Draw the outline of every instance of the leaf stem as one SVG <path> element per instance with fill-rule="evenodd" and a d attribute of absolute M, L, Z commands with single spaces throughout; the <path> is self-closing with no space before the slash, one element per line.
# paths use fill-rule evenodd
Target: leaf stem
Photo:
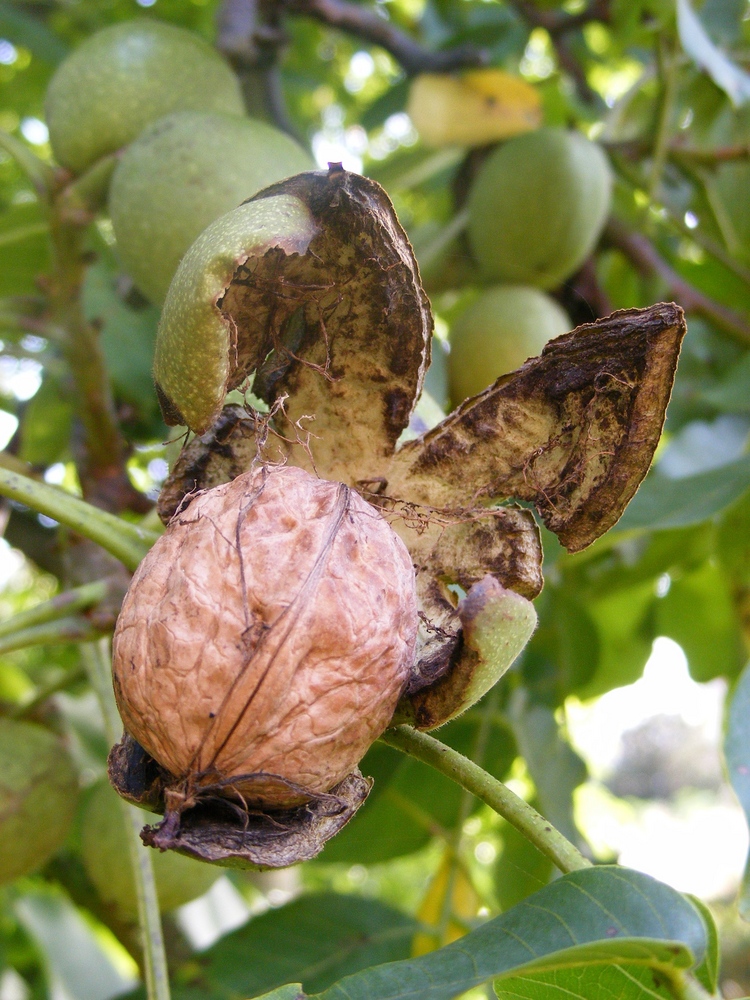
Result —
<path fill-rule="evenodd" d="M 466 757 L 427 734 L 403 725 L 386 731 L 380 738 L 381 741 L 433 767 L 482 800 L 527 838 L 564 873 L 588 867 L 592 864 L 558 831 L 533 808 L 499 781 Z"/>
<path fill-rule="evenodd" d="M 139 924 L 141 929 L 146 987 L 148 1000 L 170 1000 L 170 992 L 167 963 L 151 855 L 141 842 L 139 834 L 142 822 L 137 810 L 122 799 L 123 817 L 128 837 L 129 849 L 138 901 Z M 99 701 L 104 719 L 107 737 L 110 745 L 117 741 L 122 727 L 112 688 L 109 643 L 106 638 L 96 643 L 82 644 L 81 649 L 89 679 Z"/>
<path fill-rule="evenodd" d="M 134 570 L 156 540 L 158 535 L 119 518 L 44 482 L 40 482 L 0 466 L 0 495 L 21 503 L 66 525 L 81 535 L 94 541 L 117 558 L 130 570 Z"/>

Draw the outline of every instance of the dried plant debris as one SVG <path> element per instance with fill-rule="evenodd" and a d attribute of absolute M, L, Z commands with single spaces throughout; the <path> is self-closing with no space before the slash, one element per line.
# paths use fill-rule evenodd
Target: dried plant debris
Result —
<path fill-rule="evenodd" d="M 413 568 L 406 548 L 381 515 L 347 485 L 320 480 L 295 467 L 259 468 L 202 494 L 171 524 L 138 568 L 118 621 L 113 650 L 114 691 L 126 729 L 163 770 L 141 781 L 146 789 L 158 779 L 163 789 L 167 818 L 155 846 L 172 846 L 167 840 L 180 836 L 182 814 L 218 797 L 230 802 L 239 813 L 287 810 L 313 802 L 315 821 L 338 822 L 351 805 L 330 798 L 388 724 L 411 674 L 418 622 Z"/>
<path fill-rule="evenodd" d="M 166 301 L 158 337 L 155 368 L 168 421 L 186 423 L 198 433 L 206 431 L 219 412 L 226 391 L 242 385 L 254 371 L 253 393 L 271 405 L 285 397 L 286 404 L 276 420 L 277 429 L 289 439 L 292 462 L 313 469 L 323 477 L 353 484 L 389 456 L 408 421 L 428 366 L 432 320 L 429 304 L 420 284 L 415 257 L 383 188 L 365 177 L 334 168 L 326 172 L 303 173 L 264 190 L 236 211 L 247 231 L 243 247 L 238 245 L 236 258 L 227 263 L 225 232 L 208 230 L 184 258 Z M 264 236 L 268 215 L 281 198 L 279 210 L 297 206 L 298 243 L 287 227 L 284 238 Z M 222 281 L 208 289 L 211 301 L 193 301 L 196 274 L 215 269 L 217 256 L 226 270 Z M 190 309 L 197 315 L 213 311 L 198 337 L 186 337 L 183 329 L 191 324 Z M 222 351 L 226 364 L 223 385 L 204 377 Z M 303 448 L 296 440 L 306 428 L 310 435 Z"/>
<path fill-rule="evenodd" d="M 271 811 L 247 809 L 221 794 L 203 796 L 196 805 L 180 814 L 179 825 L 173 820 L 146 826 L 142 832 L 144 843 L 162 850 L 171 849 L 195 858 L 227 867 L 262 869 L 286 867 L 316 856 L 328 840 L 348 822 L 366 799 L 372 784 L 356 769 L 326 795 L 317 796 L 301 806 Z M 171 776 L 127 733 L 109 754 L 109 779 L 120 795 L 135 804 L 161 814 L 166 810 L 165 789 L 169 784 Z"/>

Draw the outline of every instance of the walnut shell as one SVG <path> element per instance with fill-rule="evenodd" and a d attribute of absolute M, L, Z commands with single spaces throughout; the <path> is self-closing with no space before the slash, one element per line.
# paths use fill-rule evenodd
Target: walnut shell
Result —
<path fill-rule="evenodd" d="M 125 727 L 183 789 L 186 808 L 200 794 L 221 794 L 263 807 L 286 807 L 327 792 L 347 775 L 389 723 L 412 668 L 418 623 L 413 568 L 406 547 L 376 510 L 347 485 L 319 480 L 296 467 L 261 468 L 199 495 L 168 528 L 137 569 L 117 622 L 113 665 L 115 692 Z"/>

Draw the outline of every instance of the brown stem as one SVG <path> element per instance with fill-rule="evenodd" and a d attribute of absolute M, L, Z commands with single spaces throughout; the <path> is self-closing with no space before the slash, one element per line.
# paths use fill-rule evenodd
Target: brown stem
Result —
<path fill-rule="evenodd" d="M 66 219 L 58 204 L 54 204 L 50 216 L 50 228 L 53 250 L 53 273 L 49 288 L 51 317 L 54 325 L 65 331 L 63 350 L 70 369 L 77 403 L 77 411 L 83 426 L 85 447 L 79 470 L 84 496 L 95 504 L 115 513 L 127 508 L 142 510 L 151 506 L 130 484 L 125 468 L 125 449 L 116 418 L 107 371 L 97 331 L 82 312 L 81 294 L 86 267 L 85 228 Z"/>
<path fill-rule="evenodd" d="M 575 30 L 594 20 L 607 22 L 611 19 L 610 0 L 592 0 L 579 14 L 571 15 L 559 10 L 544 10 L 537 7 L 533 0 L 510 0 L 510 4 L 523 19 L 530 25 L 534 27 L 540 27 L 547 31 L 553 38 Z"/>
<path fill-rule="evenodd" d="M 610 0 L 592 0 L 579 14 L 571 15 L 559 10 L 542 10 L 531 0 L 510 0 L 510 4 L 521 18 L 531 27 L 544 29 L 549 34 L 561 68 L 573 79 L 579 97 L 587 104 L 593 104 L 601 100 L 600 95 L 590 87 L 583 67 L 574 53 L 566 36 L 572 32 L 595 20 L 609 22 L 611 17 Z"/>
<path fill-rule="evenodd" d="M 383 48 L 390 53 L 410 76 L 426 72 L 441 73 L 463 68 L 486 65 L 489 60 L 487 51 L 472 45 L 462 45 L 440 51 L 429 51 L 404 32 L 368 8 L 348 0 L 285 0 L 284 7 L 289 13 L 313 18 L 330 26 L 346 31 Z"/>
<path fill-rule="evenodd" d="M 622 221 L 612 218 L 605 229 L 605 240 L 611 245 L 622 251 L 641 274 L 646 277 L 658 276 L 666 285 L 669 293 L 685 310 L 702 316 L 743 344 L 750 345 L 750 323 L 740 314 L 724 306 L 702 293 L 678 274 L 658 252 L 650 241 L 642 234 L 629 229 Z"/>

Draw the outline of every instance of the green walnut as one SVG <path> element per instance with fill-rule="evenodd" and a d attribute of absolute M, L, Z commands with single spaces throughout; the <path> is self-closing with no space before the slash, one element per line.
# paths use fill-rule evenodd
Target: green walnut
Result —
<path fill-rule="evenodd" d="M 450 333 L 451 350 L 448 359 L 448 375 L 451 404 L 455 407 L 466 398 L 478 394 L 497 378 L 519 368 L 528 358 L 538 356 L 549 340 L 570 330 L 572 325 L 565 311 L 546 294 L 532 287 L 507 285 L 489 287 L 455 320 Z"/>
<path fill-rule="evenodd" d="M 207 42 L 189 31 L 156 21 L 140 20 L 125 22 L 102 30 L 88 38 L 62 63 L 51 80 L 46 97 L 45 110 L 52 149 L 59 163 L 76 173 L 80 173 L 101 157 L 119 150 L 133 140 L 151 123 L 171 112 L 182 110 L 215 111 L 243 115 L 244 107 L 239 82 L 229 66 Z"/>
<path fill-rule="evenodd" d="M 104 781 L 92 788 L 83 811 L 81 847 L 86 872 L 102 900 L 113 907 L 118 917 L 124 920 L 131 920 L 137 916 L 137 897 L 130 864 L 129 848 L 122 806 L 115 791 Z M 222 873 L 214 867 L 173 852 L 153 854 L 152 859 L 160 908 L 164 913 L 174 909 L 204 894 Z M 144 823 L 154 819 L 150 814 L 140 811 Z"/>
<path fill-rule="evenodd" d="M 574 273 L 593 250 L 608 216 L 611 197 L 611 173 L 606 156 L 600 147 L 580 134 L 559 128 L 544 128 L 510 140 L 494 151 L 483 164 L 471 189 L 468 200 L 468 233 L 470 244 L 484 278 L 489 281 L 506 281 L 548 289 L 556 287 Z"/>
<path fill-rule="evenodd" d="M 264 122 L 217 113 L 182 112 L 167 116 L 151 126 L 126 150 L 114 174 L 110 190 L 109 206 L 121 262 L 140 290 L 155 303 L 162 303 L 180 260 L 199 234 L 212 222 L 266 186 L 312 167 L 311 158 L 290 138 Z"/>
<path fill-rule="evenodd" d="M 0 718 L 0 884 L 5 884 L 40 867 L 65 841 L 74 815 L 78 794 L 78 783 L 75 768 L 60 738 L 40 725 Z"/>

